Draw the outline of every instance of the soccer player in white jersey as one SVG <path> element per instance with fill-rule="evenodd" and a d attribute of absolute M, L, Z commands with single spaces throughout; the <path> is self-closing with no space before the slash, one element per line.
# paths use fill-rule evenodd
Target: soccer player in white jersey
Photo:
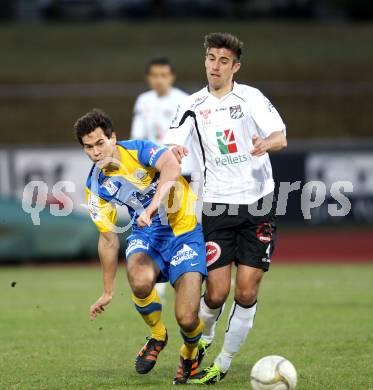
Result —
<path fill-rule="evenodd" d="M 264 274 L 269 268 L 271 256 L 274 248 L 276 227 L 275 220 L 274 182 L 268 153 L 282 149 L 287 145 L 284 123 L 276 110 L 270 102 L 258 89 L 234 82 L 233 78 L 240 68 L 242 44 L 238 38 L 228 33 L 210 33 L 205 38 L 205 64 L 208 86 L 189 97 L 186 103 L 178 109 L 164 143 L 176 146 L 172 149 L 179 159 L 187 154 L 186 143 L 191 137 L 201 150 L 199 156 L 204 179 L 202 224 L 206 242 L 208 273 L 205 293 L 201 300 L 200 317 L 204 322 L 205 328 L 199 343 L 199 361 L 214 338 L 215 326 L 230 292 L 232 265 L 237 265 L 234 298 L 222 348 L 211 366 L 192 376 L 187 383 L 202 384 L 212 384 L 220 381 L 227 373 L 234 355 L 240 349 L 253 325 L 256 311 L 259 286 Z"/>
<path fill-rule="evenodd" d="M 167 57 L 151 58 L 146 67 L 146 80 L 150 90 L 139 95 L 136 100 L 134 108 L 131 132 L 131 139 L 146 139 L 155 143 L 162 144 L 171 122 L 174 113 L 179 103 L 189 95 L 177 88 L 173 87 L 176 77 L 175 71 L 173 65 Z M 167 283 L 157 283 L 156 288 L 159 295 L 164 304 L 166 300 L 166 293 Z M 182 164 L 182 170 L 183 174 L 191 172 L 190 164 L 187 158 Z"/>
<path fill-rule="evenodd" d="M 135 102 L 131 132 L 131 139 L 145 139 L 162 144 L 171 122 L 174 113 L 179 103 L 188 95 L 180 89 L 173 87 L 176 77 L 174 68 L 170 61 L 165 57 L 155 58 L 150 60 L 146 67 L 146 80 L 150 90 L 139 95 Z"/>

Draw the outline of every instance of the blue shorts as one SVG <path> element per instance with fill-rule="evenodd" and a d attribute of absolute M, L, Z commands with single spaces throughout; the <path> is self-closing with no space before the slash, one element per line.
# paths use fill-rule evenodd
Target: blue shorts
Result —
<path fill-rule="evenodd" d="M 156 263 L 160 270 L 160 274 L 156 282 L 165 282 L 169 281 L 173 286 L 178 278 L 185 273 L 190 272 L 199 272 L 203 277 L 207 277 L 206 257 L 205 242 L 200 224 L 197 224 L 196 228 L 189 232 L 178 236 L 158 237 L 151 233 L 151 229 L 137 229 L 127 238 L 126 260 L 133 254 L 140 252 L 144 252 Z"/>

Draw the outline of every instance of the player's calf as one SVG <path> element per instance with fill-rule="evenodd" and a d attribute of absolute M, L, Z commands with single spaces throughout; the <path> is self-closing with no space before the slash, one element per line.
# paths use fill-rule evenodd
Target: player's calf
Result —
<path fill-rule="evenodd" d="M 156 363 L 158 356 L 162 349 L 166 346 L 168 337 L 167 336 L 167 331 L 162 321 L 161 316 L 162 306 L 158 295 L 154 287 L 150 294 L 144 298 L 139 298 L 134 295 L 132 297 L 136 309 L 142 317 L 145 322 L 149 327 L 151 332 L 151 337 L 149 337 L 147 342 L 139 352 L 137 355 L 135 363 L 136 371 L 141 374 L 146 374 L 153 368 Z"/>
<path fill-rule="evenodd" d="M 198 321 L 198 325 L 191 331 L 186 331 L 181 328 L 181 334 L 183 338 L 184 342 L 180 350 L 180 360 L 178 369 L 173 381 L 174 384 L 185 384 L 191 375 L 196 374 L 199 362 L 198 355 L 198 343 L 201 337 L 203 329 L 203 323 L 197 317 Z"/>

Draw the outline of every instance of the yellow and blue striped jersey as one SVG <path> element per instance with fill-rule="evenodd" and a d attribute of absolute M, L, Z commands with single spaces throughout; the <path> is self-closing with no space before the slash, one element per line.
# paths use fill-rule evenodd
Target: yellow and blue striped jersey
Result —
<path fill-rule="evenodd" d="M 91 218 L 100 232 L 113 231 L 117 220 L 117 206 L 126 206 L 132 219 L 132 227 L 137 229 L 136 219 L 150 203 L 158 185 L 160 173 L 155 167 L 157 161 L 167 148 L 145 140 L 134 140 L 117 142 L 117 147 L 120 153 L 120 165 L 115 171 L 99 168 L 95 163 L 91 169 L 86 184 L 86 197 Z M 197 197 L 185 179 L 181 175 L 171 189 L 167 200 L 160 205 L 158 212 L 152 219 L 152 225 L 147 229 L 151 229 L 151 234 L 161 237 L 178 236 L 194 229 L 198 223 L 195 213 L 195 202 Z"/>

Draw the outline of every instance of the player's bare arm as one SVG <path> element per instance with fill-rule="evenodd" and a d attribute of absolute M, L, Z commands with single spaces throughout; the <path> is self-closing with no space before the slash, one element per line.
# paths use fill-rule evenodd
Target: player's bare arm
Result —
<path fill-rule="evenodd" d="M 263 139 L 258 135 L 256 134 L 252 137 L 253 149 L 251 152 L 251 156 L 259 157 L 263 155 L 267 152 L 279 151 L 287 146 L 286 134 L 282 131 L 276 131 L 269 135 L 267 138 Z"/>
<path fill-rule="evenodd" d="M 99 237 L 98 246 L 98 251 L 101 264 L 104 288 L 102 294 L 95 303 L 90 306 L 89 313 L 90 320 L 94 320 L 96 316 L 104 311 L 104 307 L 109 304 L 114 294 L 115 282 L 115 277 L 117 268 L 119 247 L 120 247 L 119 239 L 116 233 L 112 232 L 101 232 Z"/>
<path fill-rule="evenodd" d="M 158 160 L 156 164 L 156 168 L 160 171 L 160 177 L 156 192 L 155 193 L 151 203 L 149 205 L 137 219 L 137 225 L 140 227 L 151 226 L 151 218 L 157 211 L 161 201 L 168 196 L 170 188 L 172 187 L 177 179 L 180 175 L 181 171 L 180 165 L 175 156 L 171 151 L 166 151 Z"/>

